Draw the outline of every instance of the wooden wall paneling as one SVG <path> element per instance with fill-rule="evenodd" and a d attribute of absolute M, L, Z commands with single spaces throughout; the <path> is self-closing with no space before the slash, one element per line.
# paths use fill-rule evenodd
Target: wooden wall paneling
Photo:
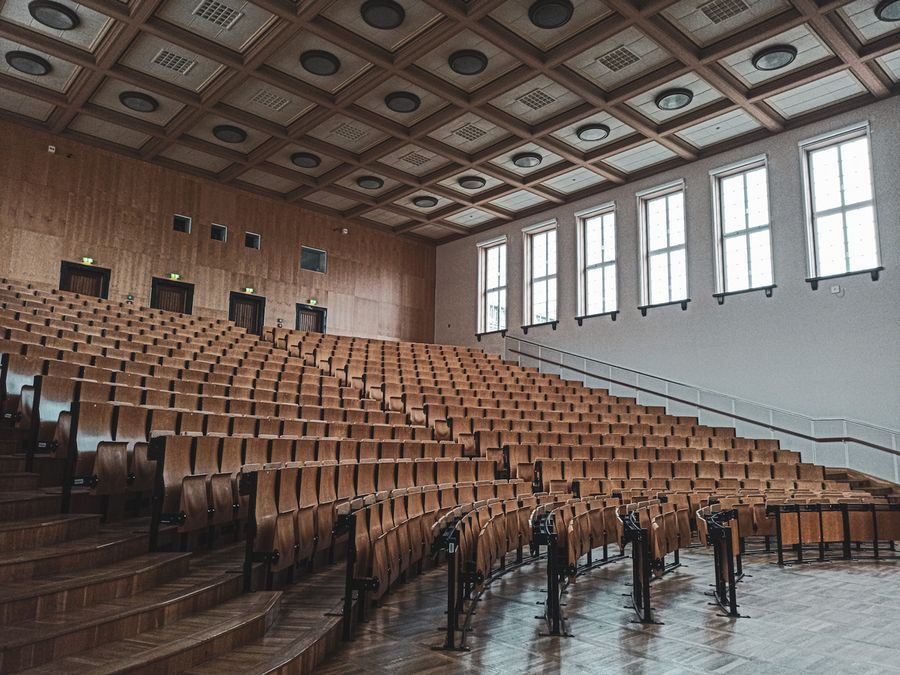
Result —
<path fill-rule="evenodd" d="M 0 131 L 5 145 L 0 161 L 0 275 L 56 285 L 61 259 L 77 261 L 87 254 L 112 271 L 110 298 L 117 301 L 132 293 L 139 304 L 149 305 L 151 278 L 178 272 L 184 281 L 195 284 L 194 314 L 227 317 L 229 293 L 249 286 L 267 298 L 266 323 L 273 326 L 279 317 L 290 327 L 294 322 L 296 304 L 314 298 L 329 310 L 328 332 L 394 339 L 431 340 L 433 335 L 435 247 L 357 225 L 350 225 L 350 235 L 341 235 L 344 221 L 281 202 L 7 122 L 0 122 Z M 328 251 L 328 271 L 325 275 L 299 269 L 300 245 L 308 245 Z M 192 217 L 191 234 L 173 231 L 171 219 L 176 213 Z M 244 248 L 244 232 L 256 232 L 263 238 L 260 251 Z M 228 227 L 226 243 L 210 239 L 211 222 Z M 46 152 L 49 144 L 57 146 L 56 155 Z"/>

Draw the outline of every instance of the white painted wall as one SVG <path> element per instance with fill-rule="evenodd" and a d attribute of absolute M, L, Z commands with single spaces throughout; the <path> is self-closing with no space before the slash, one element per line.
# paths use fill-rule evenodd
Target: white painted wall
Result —
<path fill-rule="evenodd" d="M 522 335 L 522 228 L 553 217 L 559 219 L 559 330 L 542 327 L 529 331 L 528 339 L 814 417 L 852 418 L 900 429 L 900 150 L 900 103 L 894 98 L 683 167 L 635 184 L 597 192 L 595 196 L 441 246 L 437 251 L 435 325 L 435 342 L 476 346 L 477 242 L 508 233 L 508 319 L 511 334 Z M 862 275 L 835 280 L 844 291 L 841 297 L 830 294 L 828 284 L 814 292 L 804 280 L 807 274 L 799 141 L 864 120 L 871 122 L 877 209 L 884 272 L 879 282 Z M 728 297 L 722 307 L 714 300 L 714 254 L 709 169 L 768 152 L 776 288 L 771 299 L 760 292 Z M 690 305 L 685 313 L 677 306 L 652 309 L 644 319 L 639 313 L 638 235 L 634 192 L 681 177 L 686 179 Z M 612 200 L 617 204 L 619 299 L 621 313 L 614 324 L 608 317 L 587 320 L 582 328 L 577 326 L 575 212 Z M 503 342 L 498 336 L 485 338 L 480 346 L 492 351 L 501 351 Z"/>

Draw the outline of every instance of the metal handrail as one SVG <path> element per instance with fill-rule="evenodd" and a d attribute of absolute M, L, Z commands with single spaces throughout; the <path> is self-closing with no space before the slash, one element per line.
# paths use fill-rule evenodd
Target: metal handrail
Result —
<path fill-rule="evenodd" d="M 900 457 L 900 451 L 889 447 L 851 436 L 817 437 L 759 420 L 750 418 L 701 403 L 644 387 L 637 384 L 615 379 L 609 376 L 587 371 L 546 357 L 507 347 L 506 352 L 515 354 L 553 365 L 586 376 L 602 380 L 638 391 L 662 397 L 668 400 L 686 405 L 774 431 L 817 443 L 855 443 Z M 833 421 L 847 422 L 870 428 L 893 436 L 900 432 L 868 423 L 850 419 L 836 418 L 822 418 L 818 419 L 768 406 L 711 390 L 687 384 L 607 362 L 513 336 L 508 336 L 506 340 L 514 340 L 534 346 L 540 349 L 549 350 L 609 367 L 683 387 L 749 404 L 770 410 L 807 419 L 811 424 Z"/>

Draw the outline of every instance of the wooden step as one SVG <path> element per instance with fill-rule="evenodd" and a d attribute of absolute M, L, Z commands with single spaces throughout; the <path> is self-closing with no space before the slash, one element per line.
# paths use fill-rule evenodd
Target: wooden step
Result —
<path fill-rule="evenodd" d="M 139 556 L 116 563 L 84 570 L 66 571 L 60 574 L 29 581 L 26 585 L 17 581 L 0 585 L 0 626 L 47 617 L 57 612 L 72 610 L 115 599 L 130 597 L 187 574 L 189 570 L 190 553 L 158 553 Z"/>
<path fill-rule="evenodd" d="M 206 563 L 179 578 L 133 596 L 109 600 L 87 607 L 55 613 L 41 619 L 20 622 L 4 628 L 0 636 L 0 674 L 40 666 L 51 661 L 101 647 L 113 641 L 123 641 L 143 644 L 140 634 L 172 624 L 199 612 L 205 612 L 241 594 L 242 578 L 239 571 L 226 571 L 219 565 Z M 175 632 L 172 637 L 186 638 L 188 634 Z"/>
<path fill-rule="evenodd" d="M 0 454 L 0 474 L 21 472 L 25 470 L 25 454 Z"/>
<path fill-rule="evenodd" d="M 178 673 L 213 654 L 222 653 L 251 642 L 264 635 L 278 609 L 281 592 L 261 592 L 241 596 L 163 627 L 142 632 L 135 639 L 120 639 L 74 656 L 59 659 L 26 673 L 58 673 L 89 672 L 95 674 L 110 674 L 136 672 L 149 673 Z"/>
<path fill-rule="evenodd" d="M 9 438 L 7 433 L 3 435 L 5 436 L 0 442 L 0 455 L 9 455 L 23 452 L 24 448 L 24 438 Z"/>
<path fill-rule="evenodd" d="M 41 490 L 29 490 L 14 492 L 0 492 L 0 521 L 14 521 L 49 515 L 58 514 L 61 509 L 61 493 L 48 492 Z"/>
<path fill-rule="evenodd" d="M 0 522 L 0 551 L 19 551 L 46 546 L 91 535 L 96 533 L 100 522 L 100 514 L 59 514 L 55 516 L 26 519 L 12 522 Z"/>
<path fill-rule="evenodd" d="M 266 635 L 248 644 L 225 653 L 217 653 L 210 659 L 191 668 L 184 675 L 220 675 L 224 673 L 271 673 L 275 672 L 312 673 L 341 643 L 341 618 L 344 570 L 342 565 L 334 565 L 318 572 L 302 577 L 284 589 L 277 617 Z"/>
<path fill-rule="evenodd" d="M 0 551 L 0 582 L 18 581 L 37 578 L 109 564 L 145 553 L 149 547 L 149 538 L 146 532 L 133 533 L 129 527 L 121 526 L 107 527 L 93 535 L 68 541 L 63 541 L 22 551 Z"/>
<path fill-rule="evenodd" d="M 37 473 L 25 472 L 0 473 L 0 492 L 33 491 L 38 488 L 39 476 Z"/>

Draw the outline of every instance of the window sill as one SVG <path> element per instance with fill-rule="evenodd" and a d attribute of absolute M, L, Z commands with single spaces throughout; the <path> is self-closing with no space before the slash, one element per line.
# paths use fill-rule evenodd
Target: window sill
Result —
<path fill-rule="evenodd" d="M 717 301 L 720 306 L 724 304 L 725 297 L 734 295 L 738 295 L 761 291 L 765 293 L 766 297 L 772 297 L 772 292 L 774 288 L 777 288 L 777 285 L 773 284 L 772 285 L 750 288 L 737 291 L 714 293 L 713 296 Z"/>
<path fill-rule="evenodd" d="M 583 326 L 583 321 L 587 319 L 609 316 L 612 321 L 616 321 L 619 310 L 614 310 L 609 312 L 599 313 L 587 315 L 577 316 L 575 318 L 579 326 Z"/>
<path fill-rule="evenodd" d="M 653 304 L 640 306 L 638 308 L 644 318 L 647 314 L 647 310 L 675 305 L 680 305 L 682 310 L 686 312 L 688 303 L 692 300 L 688 299 L 677 300 L 664 303 Z"/>
<path fill-rule="evenodd" d="M 551 321 L 540 323 L 520 326 L 523 332 L 527 336 L 529 329 L 550 325 L 554 331 L 557 329 L 558 320 Z"/>
<path fill-rule="evenodd" d="M 880 273 L 885 269 L 882 265 L 878 267 L 874 268 L 843 273 L 832 275 L 807 278 L 805 281 L 811 285 L 812 290 L 818 290 L 819 282 L 823 281 L 845 277 L 869 274 L 873 281 L 878 281 Z"/>
<path fill-rule="evenodd" d="M 499 330 L 491 331 L 480 333 L 476 333 L 475 336 L 477 341 L 480 342 L 483 337 L 499 334 L 502 338 L 506 338 L 507 329 L 503 329 Z"/>

